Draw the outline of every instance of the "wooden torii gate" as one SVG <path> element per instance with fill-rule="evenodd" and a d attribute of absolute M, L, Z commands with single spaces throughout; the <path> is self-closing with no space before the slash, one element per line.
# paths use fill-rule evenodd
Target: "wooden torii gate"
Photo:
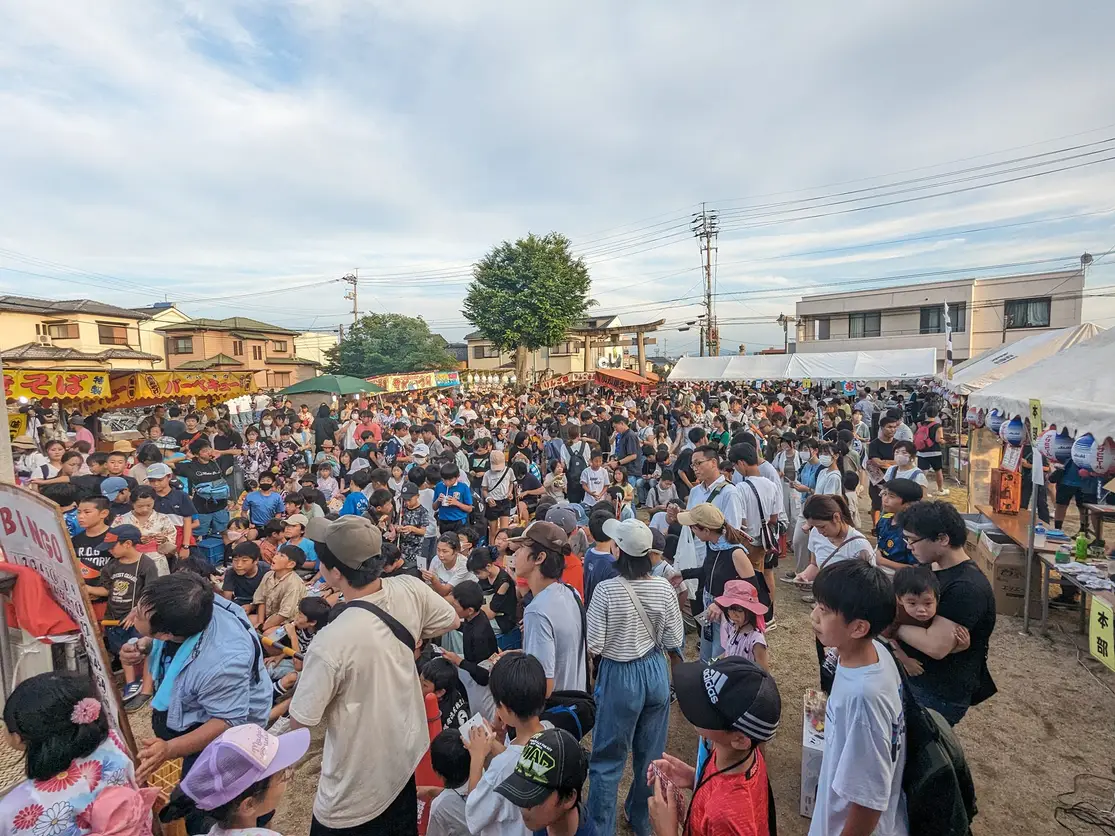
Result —
<path fill-rule="evenodd" d="M 619 326 L 604 328 L 593 328 L 571 329 L 567 332 L 568 336 L 582 339 L 584 343 L 584 372 L 592 371 L 591 364 L 591 350 L 594 338 L 600 338 L 602 343 L 607 338 L 618 337 L 634 333 L 638 357 L 638 374 L 643 375 L 645 371 L 646 356 L 645 345 L 645 335 L 656 331 L 658 327 L 664 324 L 665 320 L 661 319 L 654 322 L 625 326 Z"/>

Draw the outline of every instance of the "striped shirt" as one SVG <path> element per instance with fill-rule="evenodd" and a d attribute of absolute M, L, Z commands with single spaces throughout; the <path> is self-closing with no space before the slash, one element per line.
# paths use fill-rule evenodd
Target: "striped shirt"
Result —
<path fill-rule="evenodd" d="M 590 652 L 614 661 L 624 662 L 642 658 L 657 647 L 668 649 L 684 645 L 684 628 L 678 603 L 677 592 L 664 577 L 653 576 L 629 581 L 657 635 L 651 638 L 620 577 L 612 578 L 601 582 L 596 586 L 587 611 L 587 631 Z"/>

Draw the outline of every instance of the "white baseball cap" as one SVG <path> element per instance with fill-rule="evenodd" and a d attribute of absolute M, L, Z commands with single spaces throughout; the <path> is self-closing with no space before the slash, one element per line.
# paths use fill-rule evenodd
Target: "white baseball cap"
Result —
<path fill-rule="evenodd" d="M 653 545 L 653 534 L 647 525 L 636 519 L 621 521 L 614 519 L 609 519 L 604 521 L 602 528 L 607 537 L 614 541 L 622 552 L 633 557 L 646 557 Z"/>
<path fill-rule="evenodd" d="M 412 452 L 413 457 L 418 457 L 425 458 L 429 456 L 430 452 L 428 445 L 420 442 L 414 445 Z"/>

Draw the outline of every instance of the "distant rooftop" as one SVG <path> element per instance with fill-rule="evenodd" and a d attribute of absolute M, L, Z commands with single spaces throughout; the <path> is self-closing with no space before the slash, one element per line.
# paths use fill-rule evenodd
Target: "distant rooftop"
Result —
<path fill-rule="evenodd" d="M 232 317 L 223 319 L 212 319 L 204 318 L 194 319 L 187 322 L 168 324 L 154 329 L 159 331 L 168 332 L 214 331 L 245 332 L 251 334 L 272 335 L 276 334 L 299 335 L 301 332 L 284 328 L 249 318 L 241 317 Z"/>
<path fill-rule="evenodd" d="M 60 300 L 48 300 L 10 295 L 0 296 L 0 311 L 4 311 L 54 316 L 79 313 L 136 320 L 147 319 L 150 315 L 137 310 L 120 307 L 86 299 Z"/>

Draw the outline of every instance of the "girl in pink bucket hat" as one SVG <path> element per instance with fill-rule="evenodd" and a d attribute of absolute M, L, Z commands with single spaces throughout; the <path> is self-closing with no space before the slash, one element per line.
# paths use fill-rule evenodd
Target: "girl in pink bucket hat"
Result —
<path fill-rule="evenodd" d="M 769 659 L 765 631 L 765 616 L 769 608 L 759 601 L 756 589 L 752 584 L 742 580 L 732 580 L 725 584 L 723 594 L 714 599 L 726 616 L 721 621 L 721 644 L 723 648 L 722 656 L 740 656 L 756 663 L 764 669 L 769 671 Z"/>

